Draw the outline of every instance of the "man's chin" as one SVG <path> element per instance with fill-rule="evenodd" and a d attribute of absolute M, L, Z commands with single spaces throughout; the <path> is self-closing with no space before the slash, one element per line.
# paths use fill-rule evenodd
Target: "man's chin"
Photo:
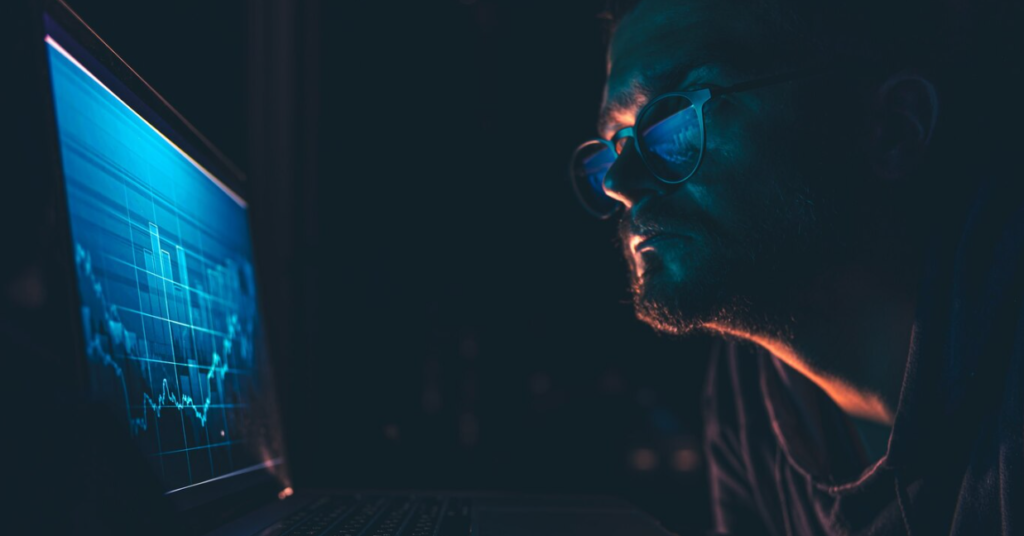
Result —
<path fill-rule="evenodd" d="M 702 328 L 705 324 L 718 318 L 722 312 L 722 305 L 715 302 L 706 288 L 699 288 L 693 285 L 677 284 L 657 280 L 641 282 L 634 281 L 632 286 L 634 307 L 637 318 L 661 332 L 678 335 L 686 335 Z"/>

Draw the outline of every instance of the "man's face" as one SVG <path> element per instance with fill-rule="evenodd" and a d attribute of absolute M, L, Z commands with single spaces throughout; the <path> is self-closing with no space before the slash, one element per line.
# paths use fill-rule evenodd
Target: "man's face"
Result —
<path fill-rule="evenodd" d="M 853 178 L 852 155 L 852 126 L 836 127 L 847 120 L 841 105 L 849 96 L 840 94 L 835 81 L 806 80 L 717 97 L 704 106 L 706 145 L 700 169 L 683 184 L 663 184 L 649 172 L 630 143 L 609 172 L 605 191 L 626 205 L 620 228 L 623 251 L 630 264 L 637 315 L 657 329 L 680 334 L 710 322 L 752 329 L 774 315 L 787 315 L 801 288 L 831 268 L 842 257 L 858 254 L 850 238 L 867 196 Z M 724 86 L 793 69 L 799 58 L 783 57 L 770 28 L 747 9 L 730 0 L 644 0 L 617 27 L 609 49 L 609 72 L 600 133 L 607 138 L 632 122 L 642 105 L 664 92 Z M 637 249 L 638 242 L 658 236 Z"/>

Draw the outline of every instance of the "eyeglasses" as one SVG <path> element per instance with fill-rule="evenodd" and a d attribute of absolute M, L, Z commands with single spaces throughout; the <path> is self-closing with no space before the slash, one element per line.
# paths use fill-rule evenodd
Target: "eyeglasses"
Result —
<path fill-rule="evenodd" d="M 702 161 L 705 144 L 705 125 L 703 107 L 711 98 L 786 82 L 820 73 L 828 68 L 816 68 L 801 71 L 785 73 L 742 83 L 723 88 L 711 88 L 662 94 L 644 106 L 637 115 L 634 126 L 624 128 L 615 133 L 610 140 L 599 138 L 586 141 L 573 152 L 570 167 L 570 177 L 575 193 L 587 211 L 599 218 L 606 219 L 615 213 L 621 204 L 606 194 L 604 188 L 605 177 L 630 138 L 649 171 L 660 180 L 669 184 L 679 184 L 693 176 Z"/>

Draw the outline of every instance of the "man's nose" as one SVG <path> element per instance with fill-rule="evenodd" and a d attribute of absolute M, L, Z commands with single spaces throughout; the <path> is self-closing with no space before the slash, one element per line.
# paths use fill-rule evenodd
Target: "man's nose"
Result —
<path fill-rule="evenodd" d="M 627 210 L 646 196 L 665 194 L 669 185 L 663 182 L 653 175 L 644 163 L 631 138 L 625 143 L 622 151 L 614 163 L 607 172 L 603 182 L 603 188 L 606 195 L 624 204 Z"/>

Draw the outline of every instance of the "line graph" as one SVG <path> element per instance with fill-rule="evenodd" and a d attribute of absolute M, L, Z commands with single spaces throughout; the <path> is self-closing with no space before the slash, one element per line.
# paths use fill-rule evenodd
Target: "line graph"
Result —
<path fill-rule="evenodd" d="M 171 406 L 179 410 L 191 410 L 202 426 L 206 426 L 209 409 L 212 403 L 212 382 L 216 381 L 218 392 L 223 392 L 223 380 L 228 371 L 227 362 L 215 350 L 207 373 L 201 376 L 206 385 L 201 403 L 197 406 L 192 395 L 172 391 L 166 378 L 162 379 L 160 391 L 154 401 L 149 392 L 143 392 L 142 416 L 134 416 L 129 399 L 129 392 L 124 380 L 124 372 L 105 347 L 103 333 L 94 329 L 90 321 L 92 314 L 91 308 L 83 306 L 82 313 L 85 323 L 86 354 L 91 359 L 95 360 L 112 369 L 120 381 L 124 397 L 126 414 L 134 435 L 149 429 L 149 409 L 158 419 L 164 406 Z M 107 305 L 102 286 L 92 271 L 91 257 L 80 245 L 76 245 L 75 258 L 76 270 L 85 283 L 95 294 L 94 298 L 102 304 L 103 317 L 101 325 L 105 326 L 110 345 L 120 348 L 129 359 L 143 360 L 138 355 L 138 335 L 126 329 L 118 317 L 117 308 Z M 232 337 L 239 331 L 238 318 L 235 314 L 229 320 L 229 335 L 223 342 L 223 354 L 230 355 L 232 348 Z"/>
<path fill-rule="evenodd" d="M 180 490 L 250 470 L 280 457 L 272 423 L 273 404 L 261 375 L 263 356 L 246 204 L 122 100 L 51 38 L 50 57 L 53 91 L 79 295 L 87 366 L 92 395 L 105 403 L 115 415 L 123 415 L 125 428 L 160 473 L 167 491 Z"/>

